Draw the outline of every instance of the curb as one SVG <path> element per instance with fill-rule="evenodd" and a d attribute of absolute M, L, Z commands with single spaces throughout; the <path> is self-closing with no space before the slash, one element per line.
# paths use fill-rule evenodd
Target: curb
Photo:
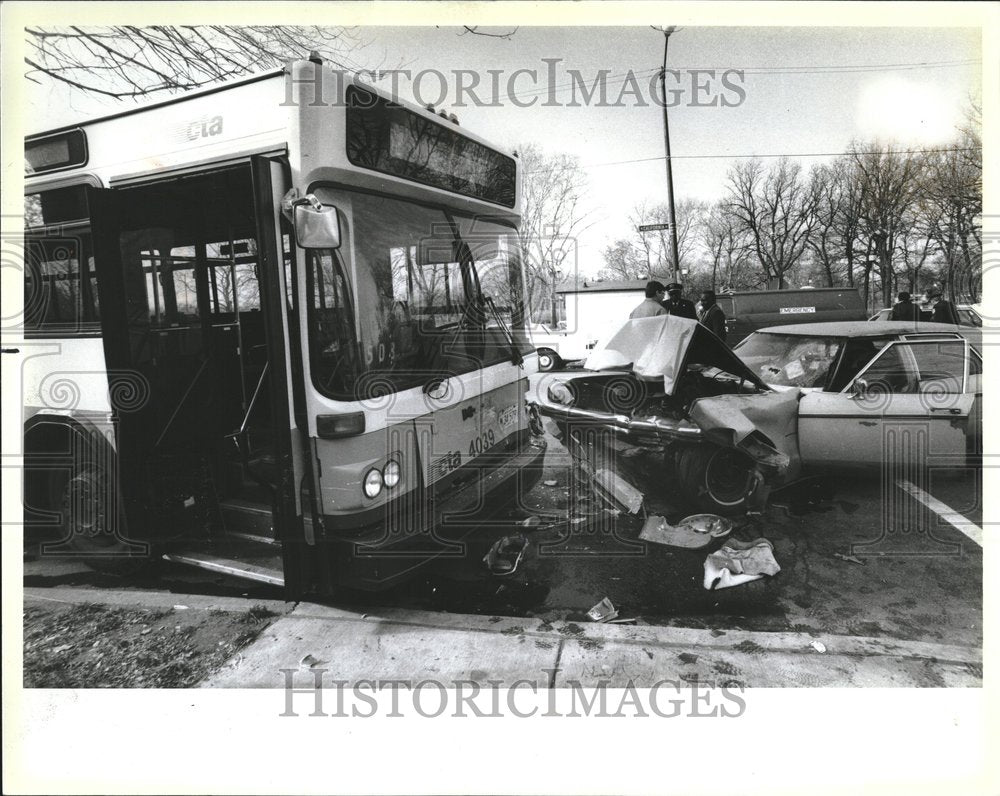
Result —
<path fill-rule="evenodd" d="M 24 589 L 24 601 L 161 608 L 183 605 L 189 609 L 244 612 L 252 605 L 262 605 L 277 615 L 299 620 L 328 621 L 365 626 L 388 625 L 438 631 L 523 637 L 544 642 L 571 641 L 582 643 L 610 643 L 632 647 L 656 647 L 666 650 L 696 647 L 705 650 L 746 654 L 778 653 L 811 656 L 845 656 L 851 658 L 904 658 L 933 663 L 982 666 L 982 648 L 898 639 L 775 631 L 709 630 L 663 626 L 631 626 L 559 621 L 549 622 L 540 619 L 444 613 L 409 609 L 359 608 L 349 610 L 319 604 L 149 591 L 123 591 L 53 587 Z M 813 645 L 817 641 L 826 648 L 821 654 Z"/>
<path fill-rule="evenodd" d="M 96 604 L 112 606 L 126 606 L 148 608 L 171 608 L 181 605 L 188 609 L 241 613 L 256 605 L 262 605 L 274 614 L 285 615 L 292 611 L 298 603 L 277 600 L 255 599 L 236 597 L 196 595 L 156 591 L 121 591 L 60 587 L 31 588 L 26 586 L 23 593 L 24 602 L 79 604 Z"/>

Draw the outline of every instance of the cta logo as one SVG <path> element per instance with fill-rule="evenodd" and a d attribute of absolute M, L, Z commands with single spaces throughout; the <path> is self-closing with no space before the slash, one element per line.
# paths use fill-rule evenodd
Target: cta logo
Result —
<path fill-rule="evenodd" d="M 223 118 L 220 114 L 216 116 L 208 117 L 190 121 L 183 129 L 184 137 L 189 141 L 195 141 L 199 139 L 213 137 L 221 135 L 223 131 Z"/>

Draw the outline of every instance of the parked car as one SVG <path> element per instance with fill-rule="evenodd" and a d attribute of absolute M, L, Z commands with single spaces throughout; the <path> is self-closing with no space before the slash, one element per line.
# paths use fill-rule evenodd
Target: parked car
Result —
<path fill-rule="evenodd" d="M 688 496 L 705 510 L 720 513 L 742 512 L 765 497 L 769 487 L 785 484 L 813 470 L 831 467 L 878 467 L 888 460 L 924 467 L 935 461 L 950 467 L 981 450 L 981 358 L 977 331 L 942 324 L 859 321 L 778 326 L 755 332 L 732 351 L 697 322 L 671 316 L 630 320 L 594 350 L 580 372 L 536 374 L 527 398 L 542 416 L 554 422 L 559 436 L 582 466 L 596 468 L 595 456 L 608 456 L 606 448 L 624 445 L 662 451 Z M 610 442 L 595 442 L 594 430 L 605 431 Z"/>
<path fill-rule="evenodd" d="M 757 329 L 779 324 L 865 320 L 867 312 L 856 288 L 807 288 L 797 289 L 720 293 L 717 297 L 717 302 L 726 315 L 727 342 L 735 344 Z"/>
<path fill-rule="evenodd" d="M 577 335 L 573 334 L 565 328 L 567 324 L 563 322 L 555 326 L 543 323 L 534 323 L 529 325 L 528 330 L 530 339 L 538 354 L 538 368 L 543 371 L 557 370 L 563 367 L 565 363 L 586 357 L 591 349 L 584 349 Z"/>
<path fill-rule="evenodd" d="M 959 325 L 964 326 L 982 328 L 982 318 L 975 306 L 967 304 L 961 304 L 956 306 L 956 310 L 959 318 Z M 892 312 L 892 308 L 884 308 L 869 318 L 869 321 L 888 321 Z M 930 321 L 933 312 L 920 306 L 921 319 L 924 321 Z"/>

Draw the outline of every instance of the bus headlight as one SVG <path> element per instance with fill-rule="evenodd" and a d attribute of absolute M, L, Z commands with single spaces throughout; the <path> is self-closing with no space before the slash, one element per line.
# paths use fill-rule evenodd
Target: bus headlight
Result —
<path fill-rule="evenodd" d="M 575 401 L 575 397 L 571 388 L 564 382 L 556 382 L 550 385 L 547 391 L 548 397 L 552 402 L 566 406 L 572 406 Z"/>
<path fill-rule="evenodd" d="M 383 469 L 382 474 L 382 480 L 386 488 L 392 489 L 399 484 L 401 477 L 401 469 L 399 463 L 394 460 L 390 460 Z"/>
<path fill-rule="evenodd" d="M 369 498 L 376 498 L 380 493 L 383 486 L 383 478 L 378 469 L 373 468 L 366 473 L 363 483 L 363 490 L 365 495 Z"/>

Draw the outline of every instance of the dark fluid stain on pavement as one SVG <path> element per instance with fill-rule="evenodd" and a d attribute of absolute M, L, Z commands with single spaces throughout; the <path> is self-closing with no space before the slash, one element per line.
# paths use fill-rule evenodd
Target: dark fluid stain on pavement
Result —
<path fill-rule="evenodd" d="M 578 637 L 583 636 L 585 631 L 580 626 L 573 622 L 571 622 L 557 629 L 560 634 L 573 637 Z"/>
<path fill-rule="evenodd" d="M 813 513 L 826 513 L 838 508 L 846 514 L 853 514 L 860 508 L 857 504 L 842 500 L 835 500 L 835 490 L 830 482 L 816 478 L 800 481 L 777 490 L 771 495 L 770 504 L 782 510 L 792 517 L 799 517 Z"/>
<path fill-rule="evenodd" d="M 746 640 L 736 645 L 735 648 L 737 651 L 749 654 L 761 653 L 765 651 L 763 647 L 750 640 Z"/>
<path fill-rule="evenodd" d="M 678 654 L 678 659 L 685 664 L 693 664 L 697 662 L 699 656 L 689 653 L 685 653 Z"/>

